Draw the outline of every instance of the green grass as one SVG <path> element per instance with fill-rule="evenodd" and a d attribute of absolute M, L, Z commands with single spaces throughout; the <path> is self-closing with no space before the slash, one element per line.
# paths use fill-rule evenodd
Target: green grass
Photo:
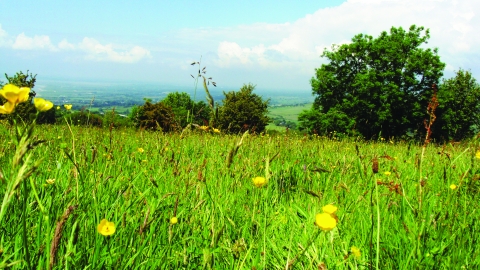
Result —
<path fill-rule="evenodd" d="M 281 106 L 269 108 L 269 111 L 268 116 L 271 117 L 281 116 L 285 118 L 285 120 L 292 121 L 296 123 L 298 123 L 298 116 L 302 111 L 306 110 L 310 110 L 312 104 L 305 104 L 297 106 L 289 105 L 285 106 Z"/>
<path fill-rule="evenodd" d="M 476 269 L 480 266 L 479 233 L 479 160 L 474 157 L 479 142 L 474 141 L 458 145 L 428 146 L 422 159 L 422 146 L 410 143 L 359 142 L 283 134 L 278 136 L 247 135 L 228 168 L 225 162 L 229 153 L 241 137 L 197 132 L 185 134 L 166 134 L 124 129 L 97 129 L 74 126 L 71 134 L 66 126 L 37 126 L 34 136 L 45 141 L 29 152 L 34 160 L 43 160 L 34 174 L 18 188 L 0 225 L 0 268 L 13 263 L 12 269 L 47 269 L 51 258 L 51 250 L 56 228 L 59 232 L 54 269 L 276 269 L 317 269 L 323 264 L 329 269 L 376 269 L 392 269 Z M 15 151 L 13 127 L 3 124 L 0 128 L 0 195 L 5 194 L 6 187 L 15 177 L 18 167 L 11 167 Z M 314 225 L 316 215 L 329 203 L 338 207 L 338 225 L 332 231 L 324 232 Z M 107 238 L 97 232 L 97 225 L 105 218 L 115 223 L 117 230 Z M 253 187 L 252 178 L 266 175 L 266 165 L 271 176 L 267 186 L 260 188 Z M 360 248 L 361 256 L 356 258 L 349 252 L 352 246 Z M 373 173 L 372 164 L 376 158 L 379 163 L 379 173 Z M 37 189 L 39 201 L 35 198 L 30 179 Z M 168 222 L 175 215 L 179 222 L 173 225 Z M 448 187 L 452 184 L 459 186 L 454 191 Z M 20 225 L 25 221 L 26 235 Z M 46 182 L 50 179 L 56 179 L 52 185 Z M 47 209 L 42 214 L 41 205 Z"/>

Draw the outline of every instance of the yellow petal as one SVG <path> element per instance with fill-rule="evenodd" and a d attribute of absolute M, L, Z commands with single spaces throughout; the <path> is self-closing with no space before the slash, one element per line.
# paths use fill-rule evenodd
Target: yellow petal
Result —
<path fill-rule="evenodd" d="M 0 95 L 1 95 L 10 102 L 14 104 L 22 103 L 23 102 L 27 101 L 29 96 L 30 90 L 30 88 L 26 87 L 22 87 L 20 88 L 12 84 L 6 84 L 0 91 Z"/>
<path fill-rule="evenodd" d="M 352 254 L 357 258 L 360 258 L 361 257 L 361 253 L 360 249 L 355 246 L 352 246 L 351 249 Z"/>
<path fill-rule="evenodd" d="M 262 177 L 256 177 L 252 179 L 253 183 L 256 187 L 260 188 L 267 184 L 267 182 L 266 178 Z"/>
<path fill-rule="evenodd" d="M 15 104 L 8 102 L 7 101 L 4 105 L 0 106 L 0 114 L 8 114 L 12 113 L 15 107 Z"/>
<path fill-rule="evenodd" d="M 100 223 L 97 227 L 97 231 L 101 234 L 105 236 L 107 236 L 112 235 L 115 231 L 115 224 L 112 222 L 107 221 L 109 220 L 103 219 L 102 219 Z"/>
<path fill-rule="evenodd" d="M 337 223 L 336 219 L 331 216 L 330 214 L 326 213 L 316 214 L 315 224 L 321 229 L 325 231 L 329 231 L 336 227 Z"/>
<path fill-rule="evenodd" d="M 338 208 L 332 204 L 328 204 L 330 205 L 327 205 L 323 207 L 322 208 L 323 212 L 330 214 L 334 214 L 337 210 Z"/>
<path fill-rule="evenodd" d="M 37 110 L 40 111 L 46 111 L 50 110 L 53 106 L 53 103 L 42 98 L 35 98 L 34 100 L 34 104 Z"/>

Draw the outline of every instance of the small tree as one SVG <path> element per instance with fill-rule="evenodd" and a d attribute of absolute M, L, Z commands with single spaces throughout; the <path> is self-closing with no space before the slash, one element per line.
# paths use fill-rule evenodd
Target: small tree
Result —
<path fill-rule="evenodd" d="M 174 115 L 174 119 L 177 124 L 183 128 L 192 122 L 196 124 L 203 125 L 208 125 L 211 111 L 210 107 L 203 101 L 194 102 L 188 94 L 183 92 L 181 93 L 176 92 L 170 93 L 162 101 L 164 104 L 171 107 Z"/>
<path fill-rule="evenodd" d="M 132 118 L 134 122 L 136 127 L 154 131 L 160 130 L 165 132 L 179 130 L 180 126 L 175 123 L 174 114 L 171 107 L 168 106 L 162 102 L 155 103 L 154 105 L 151 101 L 152 100 L 146 99 L 145 104 L 141 106 L 132 108 Z"/>
<path fill-rule="evenodd" d="M 435 124 L 433 126 L 432 137 L 439 141 L 450 140 L 454 140 L 458 141 L 472 136 L 479 131 L 480 125 L 480 86 L 470 72 L 461 69 L 456 72 L 456 77 L 445 80 L 439 85 L 438 96 L 439 105 L 435 113 L 437 117 Z"/>
<path fill-rule="evenodd" d="M 224 92 L 225 97 L 222 106 L 219 107 L 218 118 L 218 126 L 223 130 L 227 132 L 237 133 L 249 130 L 256 132 L 263 132 L 271 119 L 267 116 L 269 100 L 264 101 L 261 97 L 256 94 L 252 93 L 255 87 L 254 85 L 250 84 L 246 85 L 243 85 L 239 92 L 231 91 L 227 93 Z"/>

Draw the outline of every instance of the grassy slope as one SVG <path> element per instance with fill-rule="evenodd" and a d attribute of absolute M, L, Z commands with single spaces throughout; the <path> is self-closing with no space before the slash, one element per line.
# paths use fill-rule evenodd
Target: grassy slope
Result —
<path fill-rule="evenodd" d="M 49 262 L 51 245 L 57 223 L 70 205 L 77 207 L 65 222 L 61 231 L 56 258 L 56 269 L 111 268 L 130 269 L 136 267 L 151 269 L 205 268 L 226 269 L 284 269 L 291 262 L 294 269 L 316 269 L 323 264 L 328 268 L 368 268 L 378 260 L 380 269 L 438 268 L 443 269 L 478 268 L 480 263 L 477 239 L 480 239 L 479 208 L 480 185 L 478 181 L 479 165 L 475 155 L 476 145 L 448 145 L 443 148 L 427 147 L 420 171 L 421 146 L 404 143 L 393 144 L 369 142 L 338 141 L 315 137 L 280 136 L 276 137 L 247 136 L 229 168 L 225 163 L 228 153 L 239 141 L 239 137 L 196 132 L 183 135 L 74 127 L 72 134 L 62 126 L 38 126 L 37 137 L 47 141 L 34 150 L 34 160 L 43 159 L 36 175 L 31 178 L 37 187 L 40 200 L 47 210 L 45 217 L 41 212 L 31 191 L 27 197 L 26 212 L 27 243 L 34 268 L 45 269 Z M 0 223 L 2 252 L 0 260 L 9 263 L 24 259 L 22 239 L 22 193 L 18 192 L 4 220 Z M 10 138 L 11 130 L 2 124 L 0 128 L 0 162 L 4 177 L 0 184 L 2 195 L 6 184 L 14 178 L 10 168 L 14 148 Z M 338 207 L 338 225 L 333 231 L 323 232 L 314 225 L 315 215 L 331 202 Z M 116 224 L 116 232 L 110 237 L 105 237 L 96 232 L 97 225 L 104 217 Z M 269 163 L 270 183 L 260 190 L 252 185 L 252 177 L 265 175 L 266 160 L 276 157 Z M 360 249 L 362 255 L 356 259 L 350 252 L 352 245 Z M 372 173 L 372 161 L 379 160 L 379 174 Z M 179 218 L 178 224 L 168 224 L 173 215 Z M 459 187 L 454 190 L 449 189 L 451 183 Z M 54 184 L 48 184 L 46 179 L 55 179 Z M 20 261 L 16 266 L 24 267 L 26 263 Z M 79 171 L 74 166 L 72 160 L 76 161 Z M 419 183 L 423 190 L 419 196 Z"/>

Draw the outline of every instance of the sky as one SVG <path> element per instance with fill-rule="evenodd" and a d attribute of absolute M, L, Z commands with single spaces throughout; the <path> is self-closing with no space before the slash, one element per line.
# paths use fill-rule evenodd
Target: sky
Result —
<path fill-rule="evenodd" d="M 431 38 L 425 47 L 438 49 L 442 61 L 446 63 L 445 78 L 452 78 L 458 69 L 470 70 L 477 79 L 480 75 L 480 0 L 316 0 L 286 1 L 282 0 L 202 1 L 178 0 L 174 1 L 74 0 L 0 0 L 0 74 L 6 73 L 12 75 L 19 71 L 29 70 L 37 75 L 37 82 L 46 79 L 89 81 L 144 82 L 186 87 L 194 82 L 190 74 L 198 73 L 198 67 L 189 64 L 199 61 L 219 87 L 238 89 L 245 83 L 256 84 L 258 89 L 311 92 L 310 81 L 316 69 L 327 61 L 320 56 L 325 49 L 335 44 L 349 43 L 354 35 L 361 33 L 376 37 L 383 31 L 388 31 L 392 26 L 407 29 L 413 24 L 430 29 Z"/>

